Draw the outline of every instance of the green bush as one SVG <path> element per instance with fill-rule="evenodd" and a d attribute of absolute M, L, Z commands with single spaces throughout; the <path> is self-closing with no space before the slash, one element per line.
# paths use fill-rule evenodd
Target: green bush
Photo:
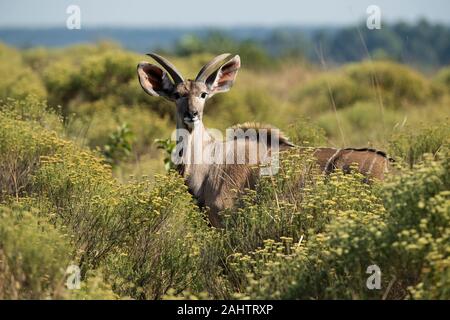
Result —
<path fill-rule="evenodd" d="M 18 99 L 8 98 L 0 102 L 0 111 L 3 115 L 7 115 L 11 118 L 30 122 L 40 126 L 57 132 L 64 135 L 65 130 L 62 117 L 54 110 L 48 107 L 46 101 L 36 96 L 30 94 L 24 98 L 19 100 Z"/>
<path fill-rule="evenodd" d="M 378 61 L 349 64 L 334 72 L 321 75 L 311 81 L 294 92 L 291 98 L 294 102 L 304 106 L 310 112 L 316 113 L 336 109 L 346 108 L 357 102 L 369 102 L 393 109 L 415 105 L 419 105 L 435 98 L 438 92 L 431 82 L 426 79 L 419 73 L 401 65 L 390 62 Z"/>
<path fill-rule="evenodd" d="M 419 73 L 407 67 L 391 62 L 381 61 L 375 62 L 366 62 L 358 64 L 350 64 L 344 68 L 344 72 L 360 87 L 365 87 L 369 89 L 377 100 L 382 99 L 386 106 L 397 108 L 396 107 L 421 104 L 432 98 L 433 91 L 430 82 Z"/>
<path fill-rule="evenodd" d="M 314 217 L 303 233 L 302 242 L 298 243 L 298 236 L 274 236 L 264 241 L 255 249 L 234 254 L 230 262 L 238 288 L 237 298 L 325 299 L 410 298 L 448 298 L 449 221 L 449 165 L 448 148 L 441 151 L 438 161 L 428 158 L 413 171 L 407 171 L 394 177 L 387 185 L 374 188 L 359 186 L 356 190 L 354 184 L 361 184 L 361 178 L 356 176 L 333 175 L 325 187 L 315 187 L 310 197 L 305 197 L 302 202 L 306 209 L 300 214 Z M 374 264 L 378 265 L 382 271 L 381 290 L 370 290 L 366 287 L 367 267 Z M 314 215 L 314 211 L 324 215 L 326 222 Z M 353 196 L 347 193 L 357 191 Z M 326 209 L 330 202 L 335 203 Z"/>
<path fill-rule="evenodd" d="M 436 81 L 440 84 L 449 92 L 450 90 L 450 67 L 448 66 L 443 68 L 437 73 L 437 74 L 435 78 Z"/>
<path fill-rule="evenodd" d="M 116 300 L 120 298 L 118 295 L 113 292 L 110 284 L 104 281 L 104 277 L 102 273 L 96 270 L 97 271 L 88 271 L 85 276 L 84 280 L 80 284 L 80 288 L 75 290 L 70 290 L 65 297 L 66 299 L 83 300 Z M 122 297 L 127 299 L 130 297 Z"/>
<path fill-rule="evenodd" d="M 65 293 L 65 271 L 75 250 L 70 244 L 68 236 L 59 232 L 45 218 L 39 218 L 36 210 L 28 211 L 16 206 L 7 207 L 1 204 L 0 209 L 0 299 L 35 299 L 62 298 Z"/>
<path fill-rule="evenodd" d="M 2 138 L 2 156 L 7 160 L 6 165 L 20 158 L 23 168 L 33 168 L 19 174 L 24 180 L 17 181 L 18 189 L 25 191 L 18 196 L 15 189 L 5 191 L 5 198 L 9 194 L 18 197 L 28 195 L 32 197 L 31 203 L 43 212 L 48 212 L 47 218 L 58 227 L 66 229 L 78 251 L 78 262 L 84 274 L 89 270 L 104 268 L 108 271 L 104 276 L 108 278 L 116 293 L 137 298 L 159 298 L 171 288 L 178 290 L 198 287 L 204 276 L 201 267 L 207 262 L 200 253 L 204 243 L 214 236 L 214 232 L 208 228 L 202 213 L 198 211 L 178 174 L 173 173 L 157 178 L 155 183 L 134 181 L 128 184 L 120 184 L 112 178 L 110 166 L 105 165 L 104 160 L 70 142 L 62 140 L 53 133 L 30 123 L 19 119 L 12 119 L 2 113 L 1 135 L 11 134 Z M 12 178 L 5 171 L 5 178 Z"/>
<path fill-rule="evenodd" d="M 264 298 L 262 299 L 285 298 L 317 299 L 324 298 L 351 298 L 349 292 L 361 285 L 361 276 L 366 270 L 354 269 L 360 260 L 368 261 L 376 252 L 371 252 L 372 248 L 363 248 L 362 245 L 373 246 L 377 238 L 373 236 L 385 225 L 379 223 L 385 212 L 380 200 L 376 196 L 373 189 L 363 182 L 362 175 L 345 175 L 340 172 L 332 175 L 327 182 L 319 175 L 311 175 L 305 167 L 310 161 L 296 157 L 290 157 L 287 171 L 283 171 L 274 179 L 264 179 L 251 201 L 246 203 L 236 216 L 230 218 L 233 223 L 229 229 L 229 241 L 235 254 L 230 266 L 232 269 L 231 280 L 242 294 L 235 297 Z M 344 273 L 347 269 L 360 270 L 355 273 L 353 285 L 348 274 L 336 275 L 338 271 Z M 303 177 L 301 186 L 297 181 Z M 363 286 L 358 292 L 363 291 Z"/>
<path fill-rule="evenodd" d="M 39 76 L 22 61 L 21 53 L 0 43 L 0 75 L 2 75 L 0 79 L 0 99 L 11 98 L 23 98 L 30 94 L 33 94 L 42 98 L 46 98 L 46 90 Z"/>
<path fill-rule="evenodd" d="M 264 123 L 269 122 L 276 125 L 279 119 L 277 114 L 274 115 L 272 110 L 276 103 L 273 97 L 261 90 L 253 89 L 245 90 L 233 89 L 225 94 L 215 96 L 211 101 L 208 101 L 205 107 L 205 123 L 211 128 L 225 129 L 233 125 L 247 121 L 255 121 Z"/>
<path fill-rule="evenodd" d="M 36 201 L 32 199 L 27 199 L 22 203 L 8 203 L 8 205 L 0 205 L 0 299 L 114 299 L 118 297 L 111 290 L 110 285 L 106 283 L 98 272 L 90 271 L 81 279 L 81 289 L 69 289 L 66 285 L 69 275 L 66 271 L 70 265 L 78 265 L 77 249 L 72 244 L 71 237 L 65 228 L 55 227 L 49 220 L 49 213 L 32 207 Z"/>
<path fill-rule="evenodd" d="M 441 148 L 450 143 L 450 127 L 447 119 L 436 125 L 416 127 L 413 128 L 409 127 L 393 135 L 390 140 L 390 150 L 391 154 L 401 159 L 411 167 L 422 159 L 424 154 L 429 153 L 436 155 Z"/>
<path fill-rule="evenodd" d="M 102 100 L 98 102 L 81 104 L 79 107 L 80 111 L 72 117 L 67 126 L 67 131 L 69 135 L 81 140 L 80 142 L 94 149 L 98 147 L 102 148 L 104 145 L 108 144 L 110 135 L 118 129 L 122 124 L 127 123 L 131 132 L 133 132 L 132 149 L 135 155 L 141 155 L 150 153 L 156 151 L 153 145 L 154 139 L 162 137 L 170 136 L 171 132 L 175 127 L 167 118 L 162 118 L 156 113 L 139 106 L 131 108 L 123 106 L 116 106 L 113 115 L 111 109 L 112 105 Z"/>
<path fill-rule="evenodd" d="M 390 135 L 398 123 L 402 121 L 402 114 L 397 111 L 383 107 L 378 104 L 367 102 L 356 102 L 355 104 L 343 109 L 339 110 L 335 113 L 331 111 L 324 113 L 317 118 L 317 125 L 321 127 L 325 132 L 327 137 L 330 137 L 338 146 L 345 146 L 350 144 L 349 140 L 351 140 L 351 145 L 365 147 L 368 145 L 373 145 L 377 142 L 376 148 L 383 148 L 386 140 Z"/>
<path fill-rule="evenodd" d="M 46 67 L 42 72 L 42 77 L 46 87 L 47 88 L 49 103 L 54 106 L 59 105 L 63 106 L 64 115 L 67 115 L 70 101 L 76 98 L 79 90 L 78 86 L 74 79 L 80 67 L 66 60 L 58 60 Z"/>
<path fill-rule="evenodd" d="M 202 260 L 201 252 L 206 240 L 210 240 L 213 235 L 212 231 L 208 229 L 201 213 L 197 210 L 180 178 L 172 172 L 167 176 L 158 176 L 153 187 L 147 182 L 136 183 L 128 186 L 121 195 L 122 201 L 116 210 L 122 214 L 121 219 L 129 224 L 126 234 L 121 243 L 108 258 L 107 270 L 116 292 L 136 298 L 153 299 L 161 298 L 170 289 L 181 291 L 189 288 L 194 290 L 203 276 L 203 271 L 200 267 Z"/>
<path fill-rule="evenodd" d="M 125 105 L 130 107 L 139 105 L 144 106 L 160 115 L 173 115 L 173 106 L 163 99 L 153 99 L 143 92 L 137 80 L 136 71 L 136 66 L 139 61 L 144 60 L 145 56 L 125 51 L 109 43 L 100 43 L 95 45 L 79 46 L 50 52 L 48 57 L 40 57 L 39 52 L 26 52 L 27 61 L 38 69 L 48 92 L 48 101 L 51 106 L 62 105 L 62 114 L 66 118 L 75 113 L 91 114 L 100 108 L 106 107 L 110 110 Z M 53 58 L 52 62 L 46 61 Z"/>
<path fill-rule="evenodd" d="M 136 79 L 136 72 L 135 68 L 137 57 L 120 51 L 108 51 L 103 54 L 87 57 L 82 63 L 74 81 L 79 87 L 84 99 L 89 100 L 95 100 L 113 93 L 126 91 L 128 81 Z M 123 95 L 124 99 L 127 96 Z"/>
<path fill-rule="evenodd" d="M 295 103 L 306 106 L 308 111 L 315 113 L 334 110 L 334 108 L 339 109 L 347 107 L 360 100 L 366 99 L 366 97 L 370 95 L 370 88 L 360 86 L 347 75 L 342 73 L 336 74 L 328 74 L 322 75 L 303 86 L 298 92 L 294 91 L 293 99 Z"/>
<path fill-rule="evenodd" d="M 104 147 L 103 153 L 106 159 L 106 161 L 112 165 L 117 165 L 121 161 L 125 160 L 129 157 L 132 150 L 132 145 L 134 138 L 134 134 L 130 129 L 128 124 L 125 123 L 120 126 L 114 132 L 110 134 L 107 143 Z"/>
<path fill-rule="evenodd" d="M 22 115 L 20 109 L 16 112 L 9 109 L 12 105 L 4 106 L 4 111 L 0 111 L 0 199 L 7 195 L 13 195 L 17 198 L 30 190 L 31 175 L 37 168 L 39 164 L 41 156 L 54 152 L 58 149 L 63 142 L 57 139 L 55 132 L 43 130 L 39 122 L 47 123 L 46 120 L 40 119 L 26 122 L 21 119 L 26 119 L 33 118 L 33 115 L 29 116 Z M 24 106 L 20 103 L 13 103 L 13 106 L 19 107 Z"/>
<path fill-rule="evenodd" d="M 449 196 L 448 192 L 450 185 L 450 170 L 449 151 L 448 146 L 439 151 L 439 160 L 435 160 L 431 155 L 425 158 L 424 162 L 416 166 L 414 171 L 409 171 L 396 177 L 393 182 L 385 186 L 382 194 L 386 208 L 390 214 L 389 225 L 389 239 L 392 244 L 391 254 L 389 263 L 394 270 L 392 272 L 400 285 L 406 288 L 409 297 L 418 299 L 429 298 L 449 299 L 449 290 L 445 285 L 448 281 L 448 260 L 449 256 L 448 245 L 450 226 Z M 429 281 L 437 280 L 434 284 Z"/>
<path fill-rule="evenodd" d="M 420 226 L 434 231 L 439 230 L 437 235 L 432 240 L 422 237 L 419 239 L 432 249 L 425 256 L 426 263 L 421 270 L 422 274 L 421 281 L 410 290 L 412 297 L 416 299 L 449 299 L 450 295 L 449 289 L 450 283 L 450 259 L 447 245 L 450 240 L 449 226 L 450 216 L 450 195 L 448 191 L 442 191 L 435 196 L 431 198 L 425 203 L 426 209 L 431 215 L 431 221 L 422 221 Z"/>
<path fill-rule="evenodd" d="M 311 119 L 307 118 L 299 118 L 288 126 L 288 130 L 287 133 L 289 138 L 293 143 L 297 145 L 310 146 L 320 146 L 325 145 L 325 132 L 322 127 L 320 127 L 311 122 Z"/>

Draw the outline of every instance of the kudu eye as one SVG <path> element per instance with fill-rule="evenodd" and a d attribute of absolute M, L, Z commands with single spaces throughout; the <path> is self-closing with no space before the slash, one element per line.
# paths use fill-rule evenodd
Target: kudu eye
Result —
<path fill-rule="evenodd" d="M 174 99 L 178 100 L 181 96 L 178 92 L 177 92 L 173 93 L 173 95 Z"/>
<path fill-rule="evenodd" d="M 202 92 L 200 96 L 201 96 L 202 99 L 205 99 L 207 97 L 207 93 L 206 92 Z"/>

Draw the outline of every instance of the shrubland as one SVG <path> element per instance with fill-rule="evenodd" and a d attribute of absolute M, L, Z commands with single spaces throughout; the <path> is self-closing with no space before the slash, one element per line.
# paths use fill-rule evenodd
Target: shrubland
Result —
<path fill-rule="evenodd" d="M 134 76 L 137 62 L 145 58 L 108 43 L 57 49 L 32 49 L 20 51 L 1 45 L 0 55 L 18 63 L 13 70 L 2 58 L 0 90 L 2 101 L 0 105 L 0 298 L 19 299 L 187 299 L 328 299 L 450 299 L 450 244 L 449 107 L 450 100 L 445 68 L 433 76 L 426 76 L 406 66 L 387 61 L 369 61 L 324 71 L 317 67 L 298 64 L 261 70 L 243 68 L 233 89 L 229 93 L 215 96 L 206 106 L 205 125 L 221 129 L 248 120 L 272 123 L 285 130 L 296 144 L 304 146 L 374 146 L 385 150 L 397 160 L 386 181 L 367 184 L 360 175 L 337 172 L 325 178 L 318 172 L 309 153 L 288 152 L 282 155 L 279 175 L 261 179 L 255 190 L 246 190 L 235 207 L 223 212 L 225 229 L 210 228 L 204 212 L 192 198 L 178 173 L 164 170 L 163 154 L 153 140 L 168 138 L 174 126 L 173 107 L 168 102 L 146 97 Z M 170 58 L 190 78 L 212 56 L 199 52 L 183 58 Z M 381 290 L 369 290 L 366 285 L 367 267 L 377 265 L 381 271 Z M 81 273 L 81 288 L 70 290 L 66 284 L 69 265 L 79 266 Z M 26 76 L 32 83 L 17 80 Z"/>

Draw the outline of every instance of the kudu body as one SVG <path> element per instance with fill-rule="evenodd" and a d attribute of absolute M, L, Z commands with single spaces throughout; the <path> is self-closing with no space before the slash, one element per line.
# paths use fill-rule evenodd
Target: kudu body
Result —
<path fill-rule="evenodd" d="M 236 197 L 236 191 L 254 187 L 259 176 L 258 166 L 263 160 L 260 155 L 273 156 L 272 152 L 278 152 L 294 147 L 279 131 L 272 128 L 249 123 L 236 127 L 242 131 L 253 130 L 257 132 L 256 139 L 241 138 L 237 136 L 227 141 L 215 140 L 203 124 L 203 112 L 205 101 L 217 93 L 229 91 L 240 67 L 240 59 L 237 55 L 230 59 L 228 54 L 219 55 L 201 69 L 195 80 L 185 80 L 173 65 L 166 59 L 155 54 L 148 54 L 153 58 L 166 70 L 147 62 L 139 63 L 137 72 L 141 86 L 151 96 L 162 96 L 176 103 L 177 155 L 181 160 L 178 166 L 180 172 L 183 176 L 190 191 L 200 205 L 209 208 L 209 219 L 212 225 L 217 227 L 221 225 L 219 211 L 232 207 Z M 315 148 L 313 153 L 321 170 L 327 175 L 338 168 L 347 171 L 353 163 L 357 164 L 360 172 L 367 176 L 382 179 L 388 167 L 390 159 L 382 152 L 371 149 L 355 149 Z M 257 158 L 250 161 L 250 150 L 265 150 L 265 153 L 257 153 Z M 244 150 L 244 161 L 236 162 L 237 150 Z M 193 161 L 199 149 L 202 155 L 201 161 Z M 265 132 L 265 139 L 260 139 L 258 133 Z"/>

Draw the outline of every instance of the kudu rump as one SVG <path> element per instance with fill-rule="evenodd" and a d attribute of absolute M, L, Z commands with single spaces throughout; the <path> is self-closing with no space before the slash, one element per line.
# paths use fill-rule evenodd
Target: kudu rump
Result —
<path fill-rule="evenodd" d="M 280 151 L 295 147 L 277 129 L 253 123 L 248 123 L 233 127 L 232 137 L 224 141 L 215 139 L 203 124 L 203 113 L 205 102 L 215 94 L 230 90 L 235 80 L 241 64 L 240 57 L 236 55 L 230 59 L 230 54 L 219 55 L 203 67 L 194 80 L 185 80 L 172 63 L 160 56 L 153 53 L 147 54 L 158 62 L 164 69 L 147 62 L 139 62 L 137 70 L 140 83 L 145 92 L 153 96 L 160 96 L 175 102 L 176 106 L 176 131 L 177 147 L 173 159 L 184 178 L 189 189 L 200 205 L 209 208 L 209 220 L 213 226 L 219 227 L 221 223 L 219 214 L 221 210 L 232 207 L 236 197 L 236 191 L 254 187 L 259 176 L 265 168 L 257 166 L 270 163 L 269 173 L 275 173 L 277 166 L 272 164 Z M 371 149 L 355 149 L 315 148 L 313 154 L 325 175 L 337 169 L 349 170 L 351 164 L 356 163 L 361 174 L 382 180 L 391 160 L 382 152 Z"/>

